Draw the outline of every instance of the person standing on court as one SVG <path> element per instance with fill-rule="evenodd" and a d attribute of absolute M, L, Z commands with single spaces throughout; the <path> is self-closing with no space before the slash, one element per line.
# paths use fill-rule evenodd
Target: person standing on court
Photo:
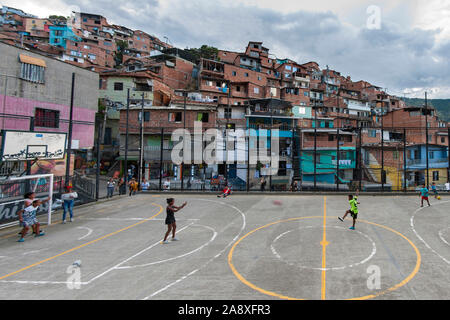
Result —
<path fill-rule="evenodd" d="M 172 241 L 176 241 L 179 240 L 175 237 L 176 229 L 176 221 L 174 213 L 180 210 L 186 206 L 187 202 L 185 202 L 180 206 L 178 207 L 174 205 L 175 200 L 173 199 L 175 198 L 170 198 L 165 200 L 167 201 L 166 216 L 165 223 L 168 227 L 168 229 L 166 233 L 162 242 L 163 244 L 167 244 L 168 243 L 167 238 L 172 231 Z"/>
<path fill-rule="evenodd" d="M 428 198 L 429 196 L 429 191 L 427 187 L 423 183 L 421 190 L 420 188 L 421 203 L 421 207 L 423 207 L 423 203 L 425 199 L 426 202 L 427 200 L 428 206 L 432 206 L 431 205 Z"/>
<path fill-rule="evenodd" d="M 129 196 L 135 195 L 138 190 L 138 184 L 135 178 L 132 178 L 129 184 Z"/>
<path fill-rule="evenodd" d="M 73 215 L 73 211 L 74 201 L 78 196 L 76 192 L 72 192 L 72 188 L 70 185 L 65 187 L 65 192 L 61 195 L 61 199 L 63 202 L 63 212 L 62 223 L 65 224 L 66 222 L 66 217 L 67 211 L 69 211 L 70 217 L 70 222 L 74 222 Z"/>
<path fill-rule="evenodd" d="M 126 194 L 126 187 L 124 177 L 123 177 L 121 178 L 120 179 L 118 185 L 119 191 L 119 195 L 123 195 Z"/>
<path fill-rule="evenodd" d="M 266 182 L 264 178 L 261 178 L 261 191 L 265 191 L 265 188 Z"/>
<path fill-rule="evenodd" d="M 113 197 L 113 195 L 115 187 L 115 180 L 114 182 L 113 178 L 110 178 L 108 182 L 107 183 L 107 198 Z"/>

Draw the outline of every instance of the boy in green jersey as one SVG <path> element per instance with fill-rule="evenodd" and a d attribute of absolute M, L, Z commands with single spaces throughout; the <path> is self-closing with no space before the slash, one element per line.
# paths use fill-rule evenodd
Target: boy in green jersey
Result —
<path fill-rule="evenodd" d="M 351 195 L 348 196 L 350 206 L 351 206 L 350 210 L 347 210 L 345 214 L 342 218 L 340 217 L 338 217 L 339 220 L 343 222 L 347 215 L 350 213 L 353 219 L 353 223 L 352 227 L 350 227 L 351 230 L 355 230 L 355 225 L 358 213 L 358 207 L 359 201 L 358 203 L 357 199 L 359 191 L 358 189 L 355 196 Z"/>

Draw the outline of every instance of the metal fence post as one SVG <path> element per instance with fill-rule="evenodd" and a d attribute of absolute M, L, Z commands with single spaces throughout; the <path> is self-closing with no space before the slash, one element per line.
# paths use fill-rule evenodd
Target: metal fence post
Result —
<path fill-rule="evenodd" d="M 403 173 L 404 185 L 404 192 L 408 191 L 407 190 L 407 177 L 406 173 L 407 163 L 407 159 L 406 140 L 406 130 L 404 127 L 403 132 L 403 167 L 404 175 Z"/>
<path fill-rule="evenodd" d="M 164 137 L 164 128 L 161 128 L 161 132 L 160 139 L 161 139 L 160 146 L 160 157 L 159 174 L 159 191 L 163 190 L 162 189 L 162 176 L 163 172 L 162 168 L 163 160 L 163 153 L 164 143 L 163 145 Z"/>
<path fill-rule="evenodd" d="M 247 130 L 248 134 L 246 135 L 247 145 L 247 176 L 246 187 L 246 191 L 249 192 L 250 186 L 250 165 L 250 155 L 249 157 L 250 151 L 250 131 L 247 127 Z"/>

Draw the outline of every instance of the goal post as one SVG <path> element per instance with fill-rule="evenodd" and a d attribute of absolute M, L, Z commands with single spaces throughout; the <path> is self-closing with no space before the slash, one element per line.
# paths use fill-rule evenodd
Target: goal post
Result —
<path fill-rule="evenodd" d="M 49 200 L 47 204 L 46 215 L 47 213 L 47 225 L 50 225 L 52 221 L 52 208 L 53 200 L 54 178 L 54 174 L 38 174 L 34 175 L 30 175 L 17 177 L 12 177 L 0 181 L 1 194 L 2 198 L 9 197 L 17 199 L 11 201 L 1 202 L 0 205 L 2 208 L 0 219 L 0 228 L 18 224 L 17 216 L 17 212 L 23 208 L 24 198 L 26 180 L 27 181 L 31 182 L 31 191 L 37 194 L 37 199 L 42 198 L 42 194 L 48 194 Z M 7 215 L 8 223 L 1 223 L 5 220 L 5 212 L 9 214 Z"/>

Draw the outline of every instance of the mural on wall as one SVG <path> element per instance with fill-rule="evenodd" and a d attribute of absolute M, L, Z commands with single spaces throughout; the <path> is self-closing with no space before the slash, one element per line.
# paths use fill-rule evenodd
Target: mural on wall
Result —
<path fill-rule="evenodd" d="M 31 175 L 38 174 L 53 174 L 55 177 L 60 176 L 65 176 L 66 172 L 66 156 L 64 159 L 56 160 L 42 160 L 38 161 L 32 165 L 31 170 Z M 74 171 L 74 156 L 72 155 L 71 157 L 69 175 L 72 176 Z"/>

